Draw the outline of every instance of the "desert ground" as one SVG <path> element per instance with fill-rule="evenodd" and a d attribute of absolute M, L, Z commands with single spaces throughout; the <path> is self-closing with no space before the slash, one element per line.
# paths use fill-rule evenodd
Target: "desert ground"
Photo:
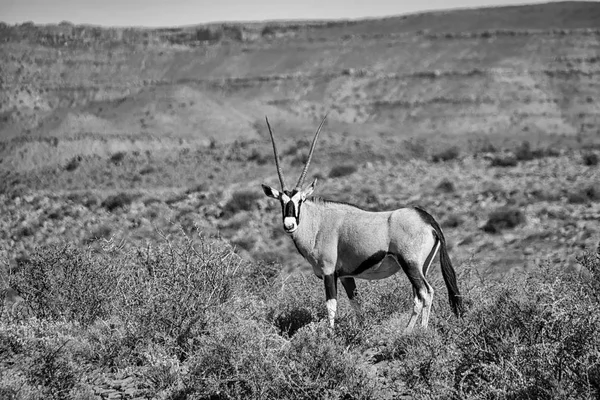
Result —
<path fill-rule="evenodd" d="M 85 26 L 64 21 L 56 25 L 0 25 L 0 288 L 11 287 L 22 301 L 14 303 L 6 288 L 0 326 L 0 398 L 150 398 L 173 399 L 284 398 L 598 398 L 600 391 L 600 3 L 564 2 L 535 5 L 447 11 L 353 21 L 282 21 L 204 25 L 158 29 Z M 441 223 L 469 312 L 460 320 L 451 315 L 437 260 L 430 275 L 437 294 L 429 330 L 406 335 L 402 332 L 412 306 L 410 284 L 402 272 L 385 281 L 358 281 L 366 316 L 357 318 L 340 292 L 340 322 L 334 333 L 327 330 L 323 287 L 282 229 L 280 204 L 262 194 L 261 183 L 279 187 L 265 115 L 273 127 L 286 176 L 295 181 L 305 161 L 315 129 L 324 115 L 328 114 L 306 179 L 318 178 L 315 196 L 377 211 L 417 205 L 427 210 Z"/>

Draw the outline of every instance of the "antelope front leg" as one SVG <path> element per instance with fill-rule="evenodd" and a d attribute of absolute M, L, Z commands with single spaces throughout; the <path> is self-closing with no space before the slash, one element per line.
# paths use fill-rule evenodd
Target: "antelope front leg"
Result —
<path fill-rule="evenodd" d="M 334 325 L 335 316 L 337 308 L 337 278 L 335 274 L 324 275 L 324 281 L 326 297 L 326 304 L 328 313 L 328 317 L 330 328 L 333 329 Z"/>

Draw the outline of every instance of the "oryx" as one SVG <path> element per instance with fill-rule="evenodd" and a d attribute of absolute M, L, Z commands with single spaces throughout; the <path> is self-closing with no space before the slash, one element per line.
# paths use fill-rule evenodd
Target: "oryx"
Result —
<path fill-rule="evenodd" d="M 406 330 L 411 331 L 422 313 L 422 327 L 427 328 L 434 291 L 425 277 L 433 259 L 439 250 L 443 278 L 448 290 L 450 304 L 457 317 L 462 314 L 462 302 L 455 275 L 446 247 L 445 238 L 439 225 L 430 214 L 419 208 L 400 208 L 392 211 L 370 212 L 348 204 L 308 198 L 314 191 L 316 179 L 309 185 L 303 188 L 304 181 L 315 147 L 319 133 L 325 121 L 326 116 L 321 122 L 314 136 L 306 163 L 294 188 L 290 190 L 286 185 L 270 123 L 265 117 L 272 143 L 277 171 L 281 185 L 281 191 L 266 185 L 262 185 L 265 194 L 281 202 L 284 231 L 290 235 L 298 251 L 311 265 L 315 274 L 324 280 L 329 323 L 333 329 L 337 305 L 337 279 L 341 281 L 354 309 L 361 312 L 355 299 L 356 291 L 355 278 L 372 280 L 390 277 L 401 269 L 405 272 L 413 287 L 414 305 Z"/>

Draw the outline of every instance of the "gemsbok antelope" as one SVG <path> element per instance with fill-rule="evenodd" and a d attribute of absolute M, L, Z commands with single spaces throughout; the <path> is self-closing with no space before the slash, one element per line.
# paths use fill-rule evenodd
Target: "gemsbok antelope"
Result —
<path fill-rule="evenodd" d="M 427 328 L 434 291 L 425 278 L 433 259 L 439 249 L 442 273 L 448 292 L 451 309 L 458 316 L 462 315 L 463 306 L 454 271 L 448 254 L 444 235 L 439 225 L 431 215 L 420 208 L 400 208 L 392 211 L 370 212 L 348 204 L 317 199 L 308 199 L 315 189 L 316 179 L 309 185 L 303 188 L 304 181 L 314 151 L 318 136 L 325 121 L 326 115 L 318 127 L 311 145 L 306 163 L 294 188 L 290 190 L 286 185 L 273 134 L 269 121 L 265 117 L 272 143 L 277 171 L 281 185 L 281 191 L 262 184 L 265 195 L 279 200 L 281 205 L 284 231 L 290 235 L 298 251 L 311 265 L 315 274 L 324 281 L 329 324 L 333 329 L 337 305 L 337 281 L 340 280 L 355 311 L 360 315 L 360 307 L 355 298 L 357 294 L 355 278 L 372 280 L 388 278 L 402 269 L 412 285 L 414 301 L 413 311 L 406 328 L 407 333 L 412 331 L 420 314 L 422 315 L 421 326 Z"/>

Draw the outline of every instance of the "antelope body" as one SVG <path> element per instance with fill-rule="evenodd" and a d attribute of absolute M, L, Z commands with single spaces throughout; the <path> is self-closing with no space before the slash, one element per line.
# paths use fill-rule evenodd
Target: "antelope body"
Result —
<path fill-rule="evenodd" d="M 391 211 L 372 212 L 347 204 L 308 198 L 314 191 L 316 179 L 307 187 L 301 188 L 325 117 L 316 132 L 305 167 L 294 189 L 288 190 L 285 184 L 272 131 L 267 118 L 267 124 L 272 141 L 279 178 L 282 187 L 281 191 L 262 184 L 265 195 L 279 200 L 282 207 L 284 229 L 291 237 L 298 251 L 311 265 L 315 274 L 324 280 L 329 323 L 333 329 L 337 305 L 337 280 L 341 282 L 355 310 L 360 314 L 360 307 L 356 301 L 356 289 L 355 278 L 373 280 L 386 278 L 403 269 L 412 285 L 414 300 L 413 312 L 407 326 L 407 332 L 413 329 L 419 316 L 422 315 L 421 326 L 427 328 L 433 298 L 434 290 L 425 278 L 434 256 L 439 250 L 443 277 L 448 290 L 450 304 L 456 316 L 462 314 L 462 300 L 458 289 L 454 270 L 447 252 L 445 238 L 439 225 L 431 215 L 419 208 L 402 208 Z"/>

